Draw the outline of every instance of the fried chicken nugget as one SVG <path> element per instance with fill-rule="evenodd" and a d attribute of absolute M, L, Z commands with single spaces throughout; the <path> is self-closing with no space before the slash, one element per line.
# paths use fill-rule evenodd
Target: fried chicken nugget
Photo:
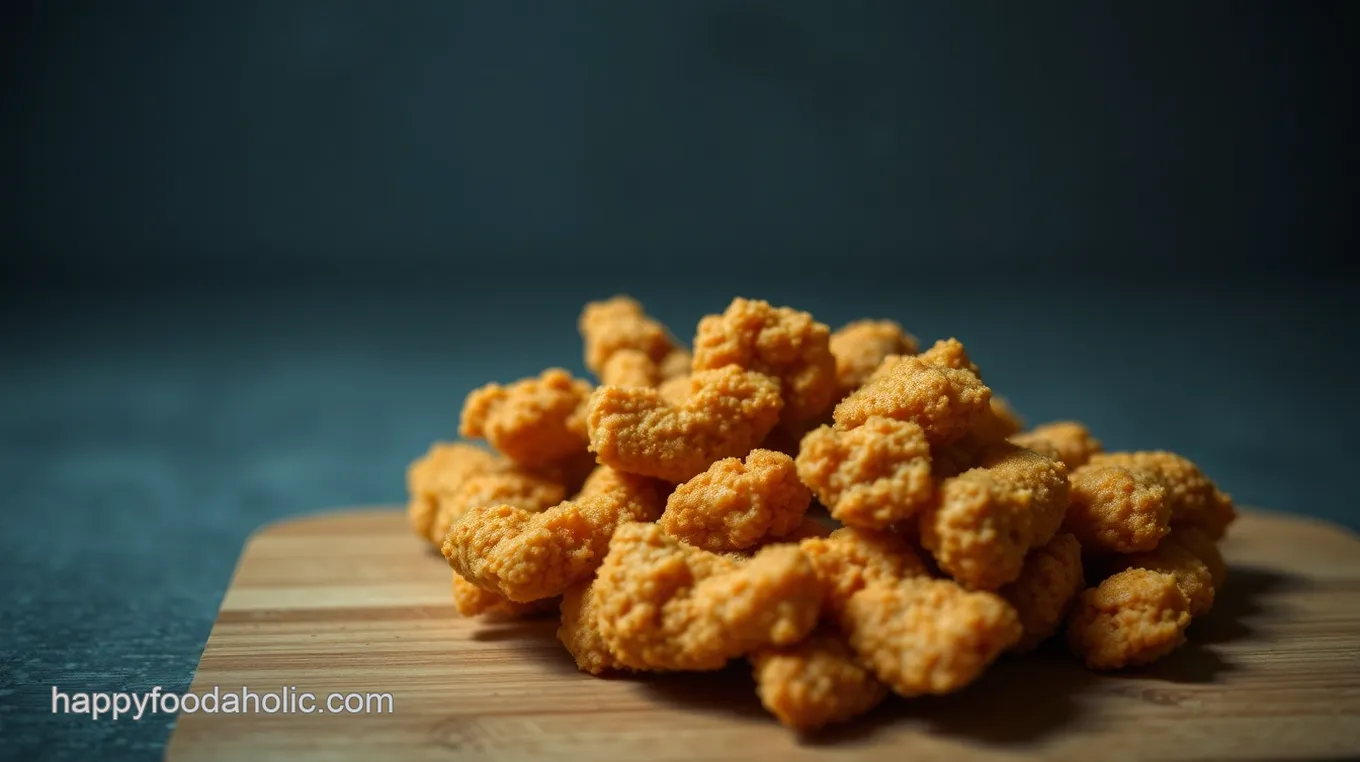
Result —
<path fill-rule="evenodd" d="M 998 591 L 1017 611 L 1024 633 L 1021 639 L 1011 649 L 1017 652 L 1031 651 L 1054 634 L 1065 619 L 1073 601 L 1085 588 L 1080 544 L 1071 533 L 1057 534 L 1048 544 L 1030 552 L 1018 578 Z"/>
<path fill-rule="evenodd" d="M 414 531 L 420 536 L 428 539 L 433 536 L 432 528 L 438 515 L 442 497 L 456 490 L 469 476 L 497 468 L 501 462 L 495 455 L 478 446 L 465 443 L 437 442 L 422 456 L 411 463 L 407 470 L 407 482 L 409 497 L 407 516 Z"/>
<path fill-rule="evenodd" d="M 778 379 L 784 403 L 780 418 L 782 424 L 795 426 L 820 417 L 833 401 L 837 390 L 836 365 L 829 346 L 830 330 L 825 324 L 815 321 L 810 314 L 787 307 L 773 307 L 767 301 L 736 298 L 721 315 L 708 315 L 700 320 L 694 343 L 693 366 L 694 371 L 711 370 L 734 364 L 746 370 L 758 372 Z"/>
<path fill-rule="evenodd" d="M 1067 507 L 1069 490 L 1066 467 L 1035 452 L 1004 442 L 985 447 L 978 457 L 978 466 L 942 482 L 935 499 L 921 515 L 919 525 L 923 547 L 930 551 L 940 568 L 967 588 L 992 591 L 1017 579 L 1029 551 L 1050 541 L 1062 523 Z"/>
<path fill-rule="evenodd" d="M 1204 530 L 1213 540 L 1221 539 L 1236 516 L 1236 511 L 1230 496 L 1220 491 L 1214 483 L 1206 477 L 1194 463 L 1179 455 L 1165 451 L 1140 451 L 1096 454 L 1089 459 L 1091 465 L 1121 466 L 1150 474 L 1167 489 L 1166 499 L 1170 506 L 1170 523 L 1173 527 L 1194 526 Z"/>
<path fill-rule="evenodd" d="M 969 592 L 950 580 L 911 577 L 891 583 L 873 583 L 851 596 L 840 619 L 852 650 L 875 675 L 903 697 L 954 692 L 974 681 L 1004 651 L 1014 645 L 1022 636 L 1022 625 L 1016 612 L 1003 598 L 989 592 Z"/>
<path fill-rule="evenodd" d="M 474 390 L 465 400 L 460 423 L 460 435 L 473 439 L 484 439 L 507 457 L 522 466 L 531 469 L 549 466 L 585 451 L 587 443 L 583 414 L 584 403 L 591 393 L 591 386 L 587 381 L 574 379 L 566 370 L 551 367 L 535 378 L 523 379 L 507 386 L 493 383 Z"/>
<path fill-rule="evenodd" d="M 829 340 L 829 348 L 834 358 L 838 397 L 842 398 L 862 386 L 888 355 L 914 355 L 919 349 L 916 338 L 903 330 L 898 323 L 888 320 L 860 320 L 849 323 L 831 334 Z"/>
<path fill-rule="evenodd" d="M 1074 534 L 1086 549 L 1098 552 L 1129 553 L 1152 550 L 1170 530 L 1171 509 L 1167 499 L 1167 490 L 1159 480 L 1143 471 L 1130 469 L 1123 466 L 1090 463 L 1071 471 L 1069 505 L 1062 529 Z"/>
<path fill-rule="evenodd" d="M 759 648 L 750 655 L 760 702 L 785 726 L 806 732 L 853 718 L 876 707 L 888 694 L 888 688 L 855 659 L 842 634 L 823 626 L 800 642 L 789 646 Z"/>
<path fill-rule="evenodd" d="M 1215 543 L 1202 529 L 1188 527 L 1172 531 L 1154 550 L 1107 558 L 1106 570 L 1112 573 L 1137 568 L 1168 574 L 1175 578 L 1178 587 L 1187 600 L 1188 612 L 1194 618 L 1209 612 L 1215 600 L 1216 590 L 1226 575 L 1226 569 Z"/>
<path fill-rule="evenodd" d="M 673 405 L 664 400 L 656 389 L 629 387 L 600 387 L 590 398 L 585 412 L 591 450 L 600 462 L 626 472 L 655 477 L 676 483 L 692 478 L 720 459 L 747 455 L 776 424 L 782 404 L 778 382 L 761 373 L 746 371 L 732 365 L 714 370 L 698 371 L 691 378 L 691 392 L 682 405 Z"/>
<path fill-rule="evenodd" d="M 1067 632 L 1069 648 L 1091 669 L 1105 670 L 1149 663 L 1171 652 L 1185 641 L 1184 631 L 1190 622 L 1189 603 L 1172 575 L 1140 568 L 1118 572 L 1082 594 L 1068 619 Z"/>
<path fill-rule="evenodd" d="M 832 415 L 837 429 L 848 430 L 864 424 L 869 418 L 877 416 L 913 422 L 920 426 L 932 445 L 944 445 L 960 440 L 989 408 L 991 392 L 971 371 L 930 364 L 919 357 L 903 357 L 893 363 L 887 372 L 874 378 L 836 405 Z"/>
<path fill-rule="evenodd" d="M 595 581 L 591 579 L 575 583 L 565 590 L 560 604 L 561 620 L 557 636 L 567 649 L 581 671 L 596 675 L 613 670 L 629 669 L 616 659 L 605 644 L 600 634 L 597 603 L 595 597 Z"/>
<path fill-rule="evenodd" d="M 679 486 L 668 498 L 665 510 L 657 522 L 668 534 L 691 545 L 714 552 L 740 551 L 753 547 L 766 538 L 776 539 L 790 533 L 799 526 L 811 502 L 811 492 L 799 481 L 793 459 L 786 454 L 755 448 L 743 460 L 734 457 L 716 461 L 705 471 Z"/>
<path fill-rule="evenodd" d="M 826 589 L 825 610 L 834 617 L 840 617 L 850 597 L 871 583 L 889 582 L 912 577 L 929 577 L 929 571 L 909 541 L 897 532 L 844 527 L 831 532 L 829 536 L 804 539 L 800 544 L 801 550 L 810 561 Z"/>
<path fill-rule="evenodd" d="M 640 373 L 654 381 L 638 385 L 655 386 L 658 381 L 689 370 L 689 357 L 663 325 L 646 314 L 638 301 L 626 296 L 616 296 L 606 300 L 587 303 L 578 319 L 578 329 L 585 345 L 584 360 L 586 367 L 600 378 L 601 383 L 611 385 L 628 385 L 621 376 L 611 376 L 627 368 L 629 373 Z M 622 364 L 611 369 L 611 359 Z M 622 361 L 616 358 L 621 353 L 627 353 Z"/>
<path fill-rule="evenodd" d="M 1094 454 L 1102 452 L 1103 448 L 1099 440 L 1094 438 L 1086 427 L 1079 422 L 1069 421 L 1061 421 L 1038 426 L 1030 431 L 1008 436 L 1012 443 L 1040 452 L 1053 457 L 1052 453 L 1072 470 L 1086 464 Z"/>
<path fill-rule="evenodd" d="M 654 521 L 662 510 L 662 496 L 655 481 L 601 467 L 590 476 L 579 495 L 538 514 L 506 505 L 483 506 L 470 510 L 452 526 L 440 549 L 453 569 L 474 585 L 498 592 L 514 602 L 525 603 L 561 594 L 571 583 L 587 578 L 600 565 L 616 526 L 629 521 Z"/>
<path fill-rule="evenodd" d="M 803 437 L 796 462 L 799 478 L 812 489 L 834 518 L 848 525 L 880 529 L 913 517 L 928 504 L 934 491 L 930 448 L 923 429 L 913 422 L 875 416 L 847 432 L 824 425 Z"/>
<path fill-rule="evenodd" d="M 455 606 L 461 615 L 468 617 L 486 616 L 498 619 L 511 619 L 531 616 L 552 610 L 556 603 L 556 599 L 545 599 L 528 603 L 517 603 L 509 600 L 499 593 L 482 589 L 467 581 L 455 572 L 452 575 L 452 589 Z"/>
<path fill-rule="evenodd" d="M 427 539 L 438 548 L 454 522 L 471 509 L 483 506 L 507 504 L 531 513 L 540 512 L 560 502 L 566 497 L 567 491 L 564 485 L 547 477 L 525 471 L 506 463 L 487 471 L 470 475 L 455 488 L 441 496 L 436 516 L 430 525 Z"/>
<path fill-rule="evenodd" d="M 768 546 L 747 560 L 711 553 L 671 538 L 656 524 L 626 523 L 615 532 L 603 565 L 599 569 L 594 591 L 601 637 L 618 662 L 634 669 L 708 671 L 722 668 L 729 660 L 766 645 L 784 646 L 799 641 L 813 629 L 822 606 L 823 588 L 809 560 L 792 544 Z"/>

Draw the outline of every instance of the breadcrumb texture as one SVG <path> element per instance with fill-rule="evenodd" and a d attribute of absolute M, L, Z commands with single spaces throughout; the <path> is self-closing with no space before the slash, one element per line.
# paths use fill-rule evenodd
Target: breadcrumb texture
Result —
<path fill-rule="evenodd" d="M 1066 512 L 1069 491 L 1067 467 L 1032 451 L 1004 442 L 984 448 L 978 457 L 979 466 L 943 481 L 937 498 L 920 517 L 920 539 L 943 571 L 970 589 L 994 590 L 1017 579 L 1029 550 L 1046 544 L 1058 530 Z"/>
<path fill-rule="evenodd" d="M 842 398 L 862 386 L 888 355 L 912 355 L 918 351 L 919 346 L 916 338 L 903 330 L 900 324 L 889 320 L 859 320 L 847 324 L 830 335 L 829 348 L 834 358 L 838 398 Z"/>
<path fill-rule="evenodd" d="M 500 593 L 515 602 L 528 602 L 559 595 L 572 583 L 588 578 L 601 563 L 614 530 L 623 522 L 655 520 L 662 510 L 662 496 L 657 484 L 651 480 L 602 467 L 592 473 L 578 497 L 536 514 L 508 505 L 488 506 L 472 509 L 453 525 L 441 548 L 452 569 L 477 586 Z"/>
<path fill-rule="evenodd" d="M 1017 652 L 1030 651 L 1055 634 L 1066 617 L 1072 603 L 1085 588 L 1080 544 L 1072 534 L 1064 533 L 1055 536 L 1048 544 L 1029 553 L 1017 580 L 998 591 L 1017 611 L 1024 634 L 1012 649 Z"/>
<path fill-rule="evenodd" d="M 597 389 L 588 402 L 586 420 L 591 450 L 599 462 L 625 472 L 646 475 L 676 483 L 683 482 L 706 470 L 713 463 L 726 457 L 742 457 L 755 447 L 776 424 L 782 404 L 778 382 L 763 374 L 731 366 L 693 373 L 690 394 L 680 406 L 664 400 L 656 389 L 606 386 Z"/>
<path fill-rule="evenodd" d="M 811 491 L 799 481 L 794 462 L 787 454 L 755 448 L 745 459 L 728 458 L 715 462 L 706 470 L 678 487 L 668 498 L 665 510 L 658 522 L 667 533 L 694 546 L 715 552 L 739 551 L 753 547 L 767 538 L 781 538 L 799 526 L 811 502 Z"/>
<path fill-rule="evenodd" d="M 452 590 L 455 606 L 461 615 L 468 617 L 484 616 L 493 619 L 514 619 L 538 615 L 554 609 L 557 603 L 556 599 L 546 599 L 529 603 L 518 603 L 511 601 L 498 593 L 482 589 L 468 582 L 456 573 L 452 573 Z"/>
<path fill-rule="evenodd" d="M 991 592 L 968 592 L 952 581 L 911 577 L 891 584 L 871 584 L 851 597 L 840 620 L 852 648 L 862 662 L 897 693 L 906 697 L 954 692 L 976 680 L 997 656 L 1021 639 L 1022 627 L 1016 611 L 1004 600 Z"/>
<path fill-rule="evenodd" d="M 650 367 L 649 373 L 664 376 L 661 364 L 668 363 L 668 370 L 674 369 L 672 353 L 686 354 L 663 325 L 646 314 L 641 304 L 633 298 L 620 295 L 606 300 L 591 302 L 585 306 L 578 320 L 578 330 L 584 342 L 584 362 L 588 370 L 600 377 L 603 383 L 616 383 L 605 379 L 607 367 L 611 359 L 622 352 L 635 353 L 627 362 L 631 364 L 643 358 Z"/>
<path fill-rule="evenodd" d="M 825 608 L 834 617 L 840 616 L 851 596 L 873 583 L 889 583 L 908 578 L 929 576 L 927 568 L 910 542 L 897 532 L 849 527 L 841 527 L 823 538 L 816 537 L 803 540 L 800 546 L 826 588 Z"/>
<path fill-rule="evenodd" d="M 406 476 L 409 498 L 407 510 L 408 521 L 417 535 L 430 540 L 434 535 L 433 526 L 438 514 L 442 498 L 453 492 L 471 475 L 492 470 L 501 463 L 498 457 L 478 446 L 465 443 L 437 442 L 423 455 L 409 465 Z"/>
<path fill-rule="evenodd" d="M 613 670 L 628 669 L 611 654 L 599 632 L 598 607 L 595 597 L 594 580 L 585 580 L 571 585 L 563 594 L 560 606 L 561 620 L 557 635 L 568 651 L 581 671 L 597 675 Z"/>
<path fill-rule="evenodd" d="M 804 732 L 814 731 L 828 725 L 846 721 L 872 709 L 887 696 L 888 688 L 856 659 L 842 636 L 829 628 L 820 628 L 807 638 L 791 646 L 758 648 L 750 657 L 758 694 L 763 706 L 785 726 Z"/>
<path fill-rule="evenodd" d="M 837 429 L 848 430 L 862 425 L 869 419 L 877 416 L 912 422 L 920 426 L 932 445 L 948 444 L 962 438 L 979 418 L 989 410 L 991 392 L 972 371 L 932 364 L 918 357 L 902 357 L 892 362 L 887 371 L 881 373 L 836 405 L 833 416 Z"/>
<path fill-rule="evenodd" d="M 1185 641 L 1184 631 L 1190 622 L 1189 603 L 1172 575 L 1145 569 L 1130 569 L 1109 577 L 1097 586 L 1084 592 L 1069 618 L 1067 628 L 1069 648 L 1091 669 L 1108 670 L 1149 663 L 1173 651 Z"/>
<path fill-rule="evenodd" d="M 970 358 L 963 344 L 956 338 L 940 339 L 930 347 L 918 355 L 919 359 L 929 364 L 959 370 L 967 370 L 980 378 L 981 374 L 980 369 Z"/>
<path fill-rule="evenodd" d="M 1010 436 L 1012 442 L 1026 448 L 1046 453 L 1053 452 L 1070 469 L 1075 469 L 1086 464 L 1092 455 L 1102 452 L 1103 447 L 1100 441 L 1092 436 L 1089 430 L 1082 423 L 1071 421 L 1061 421 L 1038 426 L 1030 431 Z"/>
<path fill-rule="evenodd" d="M 913 422 L 874 416 L 856 428 L 844 432 L 828 426 L 819 427 L 803 438 L 797 459 L 798 476 L 810 487 L 835 518 L 844 524 L 872 528 L 882 528 L 913 517 L 929 503 L 934 491 L 930 448 L 923 429 Z"/>
<path fill-rule="evenodd" d="M 787 307 L 773 307 L 767 301 L 736 298 L 722 314 L 706 316 L 699 321 L 693 349 L 693 367 L 695 371 L 712 370 L 731 365 L 768 375 L 778 380 L 784 401 L 781 422 L 791 425 L 818 418 L 833 403 L 837 390 L 836 364 L 829 346 L 830 330 L 825 324 L 815 321 L 810 314 Z"/>
<path fill-rule="evenodd" d="M 507 504 L 531 513 L 540 512 L 562 501 L 566 496 L 566 488 L 560 483 L 507 464 L 503 467 L 469 476 L 455 489 L 441 498 L 437 515 L 430 528 L 429 540 L 438 547 L 454 523 L 471 509 L 484 506 Z"/>
<path fill-rule="evenodd" d="M 1024 429 L 1024 421 L 1006 400 L 994 394 L 989 401 L 989 410 L 978 417 L 966 438 L 979 446 L 996 442 L 1013 436 Z"/>
<path fill-rule="evenodd" d="M 1097 552 L 1128 553 L 1152 550 L 1170 530 L 1171 509 L 1167 501 L 1167 490 L 1158 479 L 1147 473 L 1122 466 L 1093 463 L 1078 468 L 1071 472 L 1069 505 L 1063 528 L 1074 534 L 1086 549 Z"/>
<path fill-rule="evenodd" d="M 474 390 L 465 400 L 460 425 L 460 435 L 473 439 L 484 439 L 500 452 L 518 464 L 530 469 L 548 466 L 585 451 L 587 441 L 583 413 L 584 403 L 593 389 L 587 381 L 575 379 L 564 369 L 550 367 L 535 378 L 524 379 L 505 386 L 493 383 Z"/>
<path fill-rule="evenodd" d="M 1138 568 L 1165 573 L 1175 578 L 1178 587 L 1187 600 L 1189 614 L 1194 618 L 1210 612 L 1215 599 L 1216 589 L 1226 571 L 1215 545 L 1201 530 L 1192 528 L 1173 532 L 1153 550 L 1115 557 L 1108 571 L 1115 572 Z M 1200 554 L 1206 555 L 1216 568 L 1212 568 Z"/>
<path fill-rule="evenodd" d="M 1230 496 L 1220 491 L 1214 483 L 1205 476 L 1193 462 L 1177 454 L 1165 451 L 1137 451 L 1093 455 L 1090 461 L 1092 465 L 1122 466 L 1147 473 L 1159 481 L 1166 489 L 1171 511 L 1170 523 L 1174 527 L 1192 526 L 1200 528 L 1216 540 L 1221 539 L 1236 516 L 1236 511 Z"/>
<path fill-rule="evenodd" d="M 595 591 L 601 637 L 620 663 L 637 670 L 719 670 L 730 660 L 766 645 L 786 646 L 801 640 L 814 628 L 821 608 L 823 588 L 812 566 L 796 545 L 782 544 L 768 547 L 746 560 L 712 553 L 677 541 L 655 524 L 627 523 L 617 530 L 598 574 Z"/>

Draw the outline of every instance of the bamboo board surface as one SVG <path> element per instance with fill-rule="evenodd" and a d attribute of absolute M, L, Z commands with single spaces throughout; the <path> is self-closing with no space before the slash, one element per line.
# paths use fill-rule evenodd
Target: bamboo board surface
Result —
<path fill-rule="evenodd" d="M 410 534 L 404 516 L 394 509 L 332 513 L 264 527 L 247 544 L 195 674 L 191 692 L 277 692 L 285 686 L 323 697 L 332 692 L 391 693 L 391 712 L 370 714 L 298 713 L 181 714 L 165 755 L 176 762 L 282 758 L 365 762 L 376 759 L 520 759 L 657 760 L 838 758 L 900 760 L 1017 758 L 1304 759 L 1360 757 L 1360 537 L 1327 523 L 1270 513 L 1245 512 L 1223 544 L 1231 575 L 1212 613 L 1191 624 L 1189 645 L 1151 667 L 1112 675 L 1090 674 L 1056 646 L 1023 658 L 1003 659 L 975 684 L 953 696 L 910 700 L 891 699 L 868 716 L 817 736 L 799 739 L 763 712 L 743 662 L 715 674 L 601 678 L 581 674 L 555 638 L 554 620 L 494 624 L 461 618 L 451 606 L 449 571 L 443 559 Z"/>

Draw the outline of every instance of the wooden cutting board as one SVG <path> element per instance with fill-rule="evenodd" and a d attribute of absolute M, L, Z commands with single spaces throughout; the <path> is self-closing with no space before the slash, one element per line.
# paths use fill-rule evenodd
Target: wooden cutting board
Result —
<path fill-rule="evenodd" d="M 320 696 L 351 692 L 392 694 L 390 714 L 181 714 L 166 753 L 169 760 L 318 759 L 363 762 L 378 759 L 582 759 L 594 762 L 648 760 L 849 758 L 895 760 L 1014 758 L 1310 759 L 1360 756 L 1360 538 L 1344 529 L 1309 519 L 1249 511 L 1233 528 L 1223 550 L 1233 570 L 1214 610 L 1190 628 L 1191 643 L 1155 666 L 1115 675 L 1094 675 L 1075 664 L 1060 648 L 998 663 L 982 680 L 950 697 L 890 701 L 857 722 L 802 740 L 776 723 L 758 703 L 744 662 L 717 674 L 598 678 L 579 673 L 556 639 L 553 620 L 495 624 L 460 618 L 450 603 L 450 573 L 442 558 L 411 535 L 399 510 L 366 510 L 328 514 L 264 527 L 246 545 L 190 690 L 277 692 L 285 686 Z"/>

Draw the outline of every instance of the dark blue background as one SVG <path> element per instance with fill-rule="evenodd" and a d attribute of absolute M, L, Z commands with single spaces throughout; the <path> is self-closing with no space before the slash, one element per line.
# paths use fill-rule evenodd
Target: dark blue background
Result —
<path fill-rule="evenodd" d="M 158 756 L 167 722 L 114 723 L 48 714 L 50 691 L 185 689 L 244 537 L 263 522 L 338 505 L 400 502 L 403 466 L 432 440 L 453 435 L 462 395 L 483 381 L 515 379 L 553 363 L 581 369 L 573 321 L 583 301 L 628 290 L 687 338 L 697 320 L 740 293 L 808 309 L 833 326 L 858 316 L 893 317 L 926 340 L 953 334 L 965 341 L 994 387 L 1033 421 L 1080 417 L 1113 448 L 1167 447 L 1192 456 L 1243 503 L 1308 513 L 1360 528 L 1351 480 L 1356 282 L 1343 258 L 1355 248 L 1355 13 L 1343 4 L 1149 3 L 1092 6 L 870 3 L 286 2 L 11 3 L 4 19 L 0 455 L 4 523 L 0 544 L 0 755 Z"/>

